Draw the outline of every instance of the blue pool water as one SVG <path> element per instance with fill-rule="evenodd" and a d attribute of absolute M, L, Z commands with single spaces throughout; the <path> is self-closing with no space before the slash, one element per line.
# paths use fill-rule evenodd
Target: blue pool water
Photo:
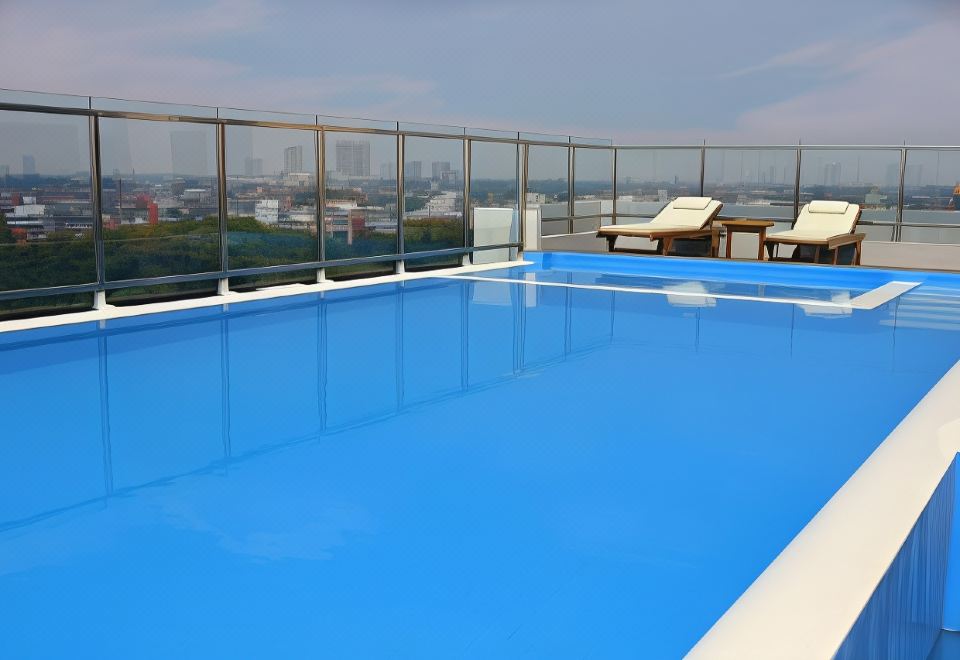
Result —
<path fill-rule="evenodd" d="M 681 304 L 661 295 L 437 278 L 112 321 L 0 335 L 0 391 L 4 429 L 0 442 L 0 657 L 679 657 L 700 638 L 960 355 L 960 287 L 941 277 L 875 309 L 827 313 L 793 305 L 723 299 Z M 797 287 L 830 273 L 842 288 L 842 269 L 794 268 Z"/>

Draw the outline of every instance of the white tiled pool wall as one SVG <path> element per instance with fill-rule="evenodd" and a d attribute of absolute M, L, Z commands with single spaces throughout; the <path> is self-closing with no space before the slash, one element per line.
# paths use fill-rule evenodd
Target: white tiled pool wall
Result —
<path fill-rule="evenodd" d="M 843 642 L 835 657 L 839 660 L 855 660 L 863 658 L 914 659 L 922 660 L 927 658 L 946 622 L 945 611 L 949 563 L 957 570 L 956 562 L 949 562 L 952 552 L 959 552 L 960 548 L 951 548 L 951 525 L 955 515 L 956 460 L 954 460 L 883 578 Z M 951 593 L 955 599 L 960 593 Z"/>

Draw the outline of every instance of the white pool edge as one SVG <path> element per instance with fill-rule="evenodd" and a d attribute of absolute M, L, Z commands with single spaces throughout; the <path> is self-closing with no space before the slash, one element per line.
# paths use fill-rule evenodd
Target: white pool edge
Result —
<path fill-rule="evenodd" d="M 448 276 L 454 274 L 479 272 L 532 264 L 523 260 L 462 266 L 452 268 L 395 274 L 351 280 L 332 280 L 315 284 L 296 284 L 267 287 L 247 292 L 229 292 L 225 294 L 154 303 L 147 303 L 125 306 L 108 306 L 98 309 L 45 316 L 0 321 L 0 333 L 34 329 L 123 318 L 247 302 L 275 298 L 347 289 Z"/>
<path fill-rule="evenodd" d="M 832 658 L 838 651 L 905 542 L 960 448 L 960 365 L 959 361 L 925 396 L 842 487 L 713 626 L 686 656 L 691 659 L 724 660 Z"/>

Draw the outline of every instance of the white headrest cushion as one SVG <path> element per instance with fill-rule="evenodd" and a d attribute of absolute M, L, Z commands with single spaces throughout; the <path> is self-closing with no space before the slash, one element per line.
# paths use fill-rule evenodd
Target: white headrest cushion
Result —
<path fill-rule="evenodd" d="M 695 210 L 705 210 L 712 200 L 710 197 L 678 197 L 673 201 L 672 206 L 674 209 Z"/>
<path fill-rule="evenodd" d="M 820 213 L 843 214 L 848 210 L 849 203 L 844 201 L 836 201 L 814 200 L 809 203 L 808 210 L 811 213 Z"/>

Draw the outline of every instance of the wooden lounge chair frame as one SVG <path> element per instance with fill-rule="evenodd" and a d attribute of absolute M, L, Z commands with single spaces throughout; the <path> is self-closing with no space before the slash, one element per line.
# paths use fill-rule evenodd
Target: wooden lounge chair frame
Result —
<path fill-rule="evenodd" d="M 831 264 L 838 266 L 839 248 L 848 245 L 854 245 L 854 256 L 851 265 L 861 265 L 862 242 L 865 238 L 866 234 L 850 232 L 820 239 L 768 236 L 764 242 L 770 261 L 794 261 L 796 257 L 774 257 L 775 249 L 779 245 L 809 246 L 815 248 L 813 263 L 820 263 L 823 248 L 832 253 Z M 857 211 L 853 224 L 853 229 L 855 229 L 860 220 L 862 212 L 862 208 Z"/>
<path fill-rule="evenodd" d="M 720 227 L 713 227 L 713 223 L 722 209 L 723 203 L 718 203 L 717 207 L 710 215 L 702 227 L 695 229 L 683 229 L 664 227 L 658 229 L 655 225 L 651 227 L 622 226 L 610 225 L 601 228 L 596 236 L 606 238 L 609 252 L 614 252 L 668 256 L 675 240 L 695 240 L 710 239 L 710 245 L 709 252 L 711 257 L 717 257 L 719 253 L 720 237 Z M 616 248 L 616 241 L 621 236 L 643 238 L 658 242 L 655 249 L 627 248 Z"/>

